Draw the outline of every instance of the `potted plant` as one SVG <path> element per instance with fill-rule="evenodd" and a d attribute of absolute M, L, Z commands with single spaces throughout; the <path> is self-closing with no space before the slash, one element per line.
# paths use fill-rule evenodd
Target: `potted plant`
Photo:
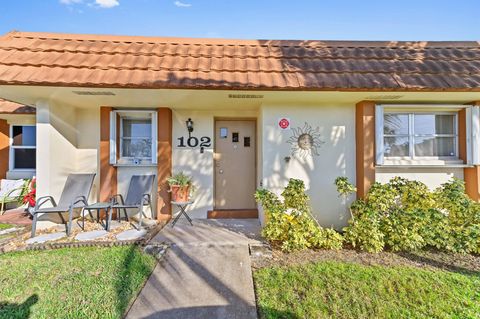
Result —
<path fill-rule="evenodd" d="M 172 201 L 177 202 L 188 202 L 190 198 L 190 194 L 193 190 L 192 179 L 188 176 L 182 172 L 178 172 L 180 173 L 175 174 L 171 177 L 167 179 L 170 189 L 172 196 Z"/>

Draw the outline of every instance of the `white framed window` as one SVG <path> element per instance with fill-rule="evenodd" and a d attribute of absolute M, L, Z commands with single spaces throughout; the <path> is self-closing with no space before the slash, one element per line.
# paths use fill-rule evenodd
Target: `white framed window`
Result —
<path fill-rule="evenodd" d="M 157 164 L 157 112 L 145 110 L 116 110 L 111 112 L 110 123 L 111 127 L 110 136 L 110 164 Z"/>
<path fill-rule="evenodd" d="M 34 171 L 36 168 L 36 125 L 10 125 L 10 142 L 9 165 L 9 171 Z"/>
<path fill-rule="evenodd" d="M 457 118 L 456 113 L 438 112 L 433 113 L 413 112 L 408 113 L 398 112 L 385 112 L 383 124 L 383 154 L 384 158 L 396 158 L 411 159 L 428 157 L 437 158 L 454 159 L 458 158 L 458 141 Z"/>
<path fill-rule="evenodd" d="M 462 105 L 432 105 L 427 108 L 417 105 L 400 106 L 396 105 L 377 105 L 375 114 L 376 128 L 376 165 L 391 164 L 423 164 L 442 165 L 448 163 L 461 163 L 459 156 L 458 112 L 466 108 L 466 129 L 467 165 L 478 161 L 478 147 L 475 143 L 478 139 L 479 122 L 478 113 L 478 107 Z"/>

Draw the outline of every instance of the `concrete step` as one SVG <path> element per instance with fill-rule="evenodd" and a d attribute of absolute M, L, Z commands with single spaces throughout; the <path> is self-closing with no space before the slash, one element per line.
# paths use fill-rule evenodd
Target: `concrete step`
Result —
<path fill-rule="evenodd" d="M 258 210 L 256 209 L 235 209 L 233 210 L 209 210 L 207 213 L 207 218 L 210 219 L 239 219 L 258 218 Z"/>

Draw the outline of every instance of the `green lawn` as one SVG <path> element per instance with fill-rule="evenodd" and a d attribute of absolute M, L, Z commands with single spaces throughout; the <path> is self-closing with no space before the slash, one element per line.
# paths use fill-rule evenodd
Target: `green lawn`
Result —
<path fill-rule="evenodd" d="M 23 252 L 0 255 L 0 318 L 121 318 L 130 303 L 144 283 L 153 269 L 155 262 L 153 257 L 142 253 L 139 249 L 133 246 L 106 248 L 75 248 L 33 252 Z"/>
<path fill-rule="evenodd" d="M 14 227 L 14 225 L 7 224 L 1 223 L 0 224 L 0 231 L 3 230 Z"/>
<path fill-rule="evenodd" d="M 480 318 L 480 272 L 459 273 L 437 270 L 429 270 L 406 266 L 369 266 L 353 263 L 328 261 L 291 267 L 274 267 L 258 269 L 254 274 L 259 311 L 262 318 Z"/>
<path fill-rule="evenodd" d="M 11 228 L 16 226 L 14 225 L 7 224 L 1 223 L 0 223 L 0 231 L 5 230 Z M 12 233 L 8 234 L 6 234 L 0 235 L 0 242 L 4 240 L 5 239 L 10 238 L 14 236 L 16 236 Z"/>

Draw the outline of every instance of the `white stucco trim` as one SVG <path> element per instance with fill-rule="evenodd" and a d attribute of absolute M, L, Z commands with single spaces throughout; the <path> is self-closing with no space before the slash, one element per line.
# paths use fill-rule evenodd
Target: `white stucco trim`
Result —
<path fill-rule="evenodd" d="M 471 161 L 473 165 L 480 165 L 480 106 L 470 106 L 471 120 L 471 144 L 470 142 L 471 148 Z"/>
<path fill-rule="evenodd" d="M 116 144 L 116 138 L 117 134 L 116 125 L 116 118 L 117 114 L 114 112 L 110 112 L 110 137 L 109 141 L 110 151 L 109 163 L 113 165 L 117 163 Z"/>
<path fill-rule="evenodd" d="M 152 138 L 152 146 L 151 144 L 152 150 L 152 158 L 151 163 L 155 165 L 158 163 L 158 155 L 157 151 L 158 149 L 157 145 L 158 135 L 158 121 L 157 112 L 151 112 L 152 122 L 151 128 L 152 132 L 151 131 Z"/>
<path fill-rule="evenodd" d="M 466 158 L 467 156 L 466 163 L 470 166 L 473 162 L 473 156 L 472 152 L 473 148 L 472 143 L 472 121 L 473 123 L 472 114 L 472 106 L 469 106 L 465 108 L 466 116 L 465 115 L 466 122 L 465 126 L 466 134 Z"/>

